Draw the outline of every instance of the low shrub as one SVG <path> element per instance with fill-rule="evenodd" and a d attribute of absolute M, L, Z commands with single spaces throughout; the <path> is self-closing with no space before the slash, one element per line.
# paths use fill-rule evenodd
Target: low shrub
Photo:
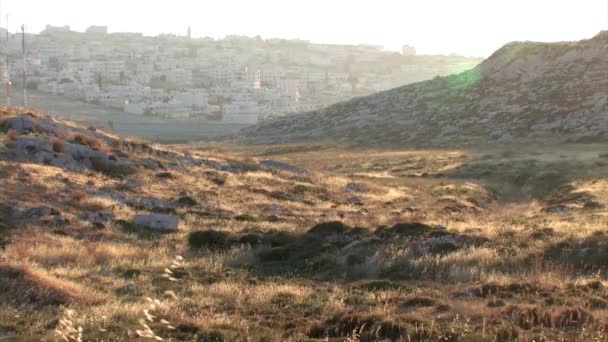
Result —
<path fill-rule="evenodd" d="M 87 197 L 87 193 L 85 191 L 79 190 L 73 190 L 71 194 L 72 200 L 76 202 L 80 202 L 86 198 Z"/>
<path fill-rule="evenodd" d="M 437 300 L 433 298 L 429 297 L 417 296 L 418 297 L 413 297 L 406 300 L 403 305 L 405 307 L 431 307 L 437 305 Z"/>
<path fill-rule="evenodd" d="M 9 129 L 7 132 L 7 136 L 9 140 L 9 141 L 13 141 L 17 140 L 17 139 L 19 135 L 14 129 Z"/>
<path fill-rule="evenodd" d="M 234 242 L 231 236 L 227 233 L 213 230 L 207 230 L 205 231 L 199 231 L 191 232 L 188 236 L 188 242 L 189 246 L 193 249 L 197 249 L 206 248 L 213 250 L 218 250 L 227 249 L 231 247 Z"/>
<path fill-rule="evenodd" d="M 59 153 L 63 152 L 64 148 L 64 141 L 58 138 L 53 138 L 52 141 L 52 148 L 54 152 Z"/>
<path fill-rule="evenodd" d="M 76 133 L 73 138 L 74 142 L 75 142 L 81 145 L 87 146 L 93 149 L 98 150 L 105 150 L 105 143 L 99 138 L 98 138 L 88 135 L 81 133 Z"/>

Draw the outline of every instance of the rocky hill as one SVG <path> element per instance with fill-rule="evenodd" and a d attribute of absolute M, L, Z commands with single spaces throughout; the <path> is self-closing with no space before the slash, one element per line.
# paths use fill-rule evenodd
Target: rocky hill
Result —
<path fill-rule="evenodd" d="M 241 142 L 265 144 L 307 141 L 331 141 L 359 145 L 450 145 L 492 141 L 509 142 L 531 142 L 608 141 L 608 32 L 604 31 L 591 39 L 577 42 L 547 43 L 519 42 L 507 44 L 474 69 L 455 75 L 435 79 L 344 102 L 318 111 L 280 118 L 243 130 L 236 139 Z"/>

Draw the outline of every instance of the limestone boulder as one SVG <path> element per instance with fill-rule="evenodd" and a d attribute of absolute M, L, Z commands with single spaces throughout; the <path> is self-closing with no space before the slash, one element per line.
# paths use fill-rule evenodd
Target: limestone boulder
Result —
<path fill-rule="evenodd" d="M 179 220 L 178 216 L 159 214 L 143 214 L 141 215 L 136 215 L 133 220 L 133 224 L 137 227 L 154 231 L 158 232 L 167 233 L 178 232 Z"/>

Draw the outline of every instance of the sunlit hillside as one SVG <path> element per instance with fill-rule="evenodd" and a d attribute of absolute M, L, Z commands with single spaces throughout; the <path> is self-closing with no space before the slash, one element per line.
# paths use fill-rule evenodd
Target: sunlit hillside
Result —
<path fill-rule="evenodd" d="M 23 108 L 3 108 L 1 113 L 0 201 L 1 205 L 0 336 L 6 340 L 122 340 L 147 339 L 185 341 L 278 340 L 531 341 L 604 341 L 608 306 L 605 277 L 607 246 L 608 162 L 605 145 L 517 146 L 498 148 L 413 150 L 355 150 L 338 146 L 316 145 L 257 146 L 200 145 L 158 146 L 75 125 Z"/>

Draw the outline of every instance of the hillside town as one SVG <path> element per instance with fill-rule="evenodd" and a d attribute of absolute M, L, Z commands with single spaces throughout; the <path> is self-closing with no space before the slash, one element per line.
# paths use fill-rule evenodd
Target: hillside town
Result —
<path fill-rule="evenodd" d="M 7 40 L 3 42 L 1 70 L 2 84 L 12 83 L 14 93 L 19 87 L 24 69 L 27 76 L 27 88 L 35 91 L 108 107 L 125 114 L 187 120 L 207 120 L 227 123 L 254 124 L 260 121 L 293 113 L 311 111 L 358 96 L 363 96 L 400 86 L 462 71 L 479 63 L 480 59 L 458 56 L 418 56 L 414 47 L 405 44 L 401 52 L 387 51 L 381 46 L 361 45 L 337 45 L 317 44 L 302 40 L 264 39 L 260 37 L 228 36 L 223 39 L 193 38 L 189 26 L 183 36 L 165 35 L 151 37 L 138 33 L 110 33 L 106 26 L 91 26 L 84 32 L 75 32 L 68 26 L 48 26 L 40 34 L 0 32 Z M 8 102 L 8 90 L 0 89 L 0 102 Z M 23 58 L 23 40 L 27 42 Z"/>

